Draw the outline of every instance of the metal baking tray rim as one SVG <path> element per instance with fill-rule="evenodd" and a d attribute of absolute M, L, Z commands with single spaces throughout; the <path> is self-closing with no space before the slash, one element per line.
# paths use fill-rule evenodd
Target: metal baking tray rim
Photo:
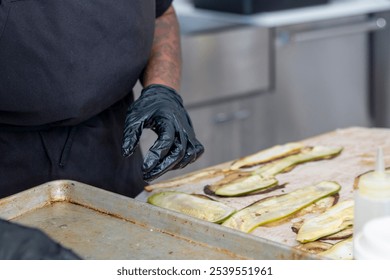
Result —
<path fill-rule="evenodd" d="M 231 254 L 232 258 L 257 259 L 318 259 L 318 257 L 276 242 L 228 228 L 166 209 L 155 206 L 127 197 L 72 180 L 56 180 L 38 186 L 14 195 L 0 199 L 0 217 L 7 220 L 12 220 L 33 210 L 58 202 L 67 202 L 83 206 L 99 212 L 143 226 L 153 228 L 163 233 L 172 234 L 180 238 L 186 239 L 205 244 Z"/>

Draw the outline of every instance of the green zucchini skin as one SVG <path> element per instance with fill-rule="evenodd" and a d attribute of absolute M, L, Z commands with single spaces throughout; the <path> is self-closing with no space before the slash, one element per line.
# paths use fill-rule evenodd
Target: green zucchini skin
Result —
<path fill-rule="evenodd" d="M 153 195 L 148 198 L 148 203 L 157 206 L 168 209 L 188 215 L 196 218 L 215 223 L 221 223 L 234 213 L 236 210 L 233 208 L 224 204 L 221 202 L 207 198 L 176 191 L 167 191 L 163 192 L 160 192 Z"/>
<path fill-rule="evenodd" d="M 286 217 L 315 202 L 320 199 L 336 193 L 342 188 L 338 183 L 331 181 L 324 181 L 317 184 L 304 187 L 295 190 L 289 193 L 278 196 L 270 197 L 259 201 L 237 212 L 227 219 L 222 225 L 228 227 L 248 233 L 252 231 L 257 227 Z"/>

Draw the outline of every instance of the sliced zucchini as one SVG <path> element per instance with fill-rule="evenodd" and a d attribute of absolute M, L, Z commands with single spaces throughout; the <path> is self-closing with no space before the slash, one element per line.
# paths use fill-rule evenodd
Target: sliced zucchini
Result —
<path fill-rule="evenodd" d="M 280 158 L 293 154 L 297 153 L 303 148 L 303 144 L 299 143 L 289 143 L 282 145 L 277 145 L 270 148 L 248 156 L 241 158 L 238 160 L 233 162 L 229 169 L 236 170 L 242 168 L 246 168 L 261 164 Z"/>
<path fill-rule="evenodd" d="M 341 153 L 342 149 L 341 147 L 333 147 L 317 146 L 312 147 L 308 147 L 304 149 L 298 154 L 296 154 L 271 162 L 260 167 L 254 171 L 255 174 L 259 174 L 262 176 L 267 178 L 272 177 L 280 173 L 285 172 L 291 169 L 297 165 L 305 162 L 324 159 L 328 159 L 336 156 Z"/>
<path fill-rule="evenodd" d="M 294 248 L 313 254 L 317 254 L 321 252 L 323 252 L 329 249 L 333 246 L 333 244 L 319 241 L 316 241 L 307 243 L 303 244 L 300 244 L 294 247 Z"/>
<path fill-rule="evenodd" d="M 193 183 L 211 178 L 213 178 L 223 174 L 223 170 L 221 169 L 205 169 L 207 170 L 196 171 L 192 173 L 187 174 L 154 184 L 148 185 L 143 188 L 147 191 L 150 192 L 157 189 L 166 188 L 171 188 L 180 186 L 184 184 Z"/>
<path fill-rule="evenodd" d="M 322 256 L 330 259 L 341 260 L 352 260 L 353 258 L 353 239 L 352 237 L 345 240 L 339 242 L 334 245 L 329 249 L 323 252 L 318 253 L 319 256 Z"/>
<path fill-rule="evenodd" d="M 346 239 L 352 236 L 353 234 L 353 226 L 350 226 L 344 229 L 339 232 L 320 238 L 320 240 L 337 240 Z"/>
<path fill-rule="evenodd" d="M 225 185 L 230 183 L 253 175 L 251 172 L 237 171 L 229 171 L 224 173 L 224 177 L 219 180 L 216 182 L 210 185 L 209 185 L 211 190 L 214 192 L 219 188 Z"/>
<path fill-rule="evenodd" d="M 252 175 L 245 177 L 240 177 L 226 184 L 210 185 L 207 187 L 208 191 L 215 195 L 229 197 L 233 197 L 241 196 L 245 195 L 276 186 L 279 182 L 274 178 L 265 179 L 259 175 Z"/>
<path fill-rule="evenodd" d="M 226 205 L 221 202 L 210 199 L 197 196 L 185 193 L 172 191 L 167 191 L 154 194 L 148 198 L 148 203 L 164 208 L 183 213 L 196 218 L 215 223 L 220 223 L 230 216 L 235 212 L 235 209 Z"/>
<path fill-rule="evenodd" d="M 341 231 L 349 227 L 353 224 L 353 207 L 354 203 L 353 200 L 347 200 L 340 202 L 323 213 L 317 216 L 310 219 L 305 220 L 298 232 L 296 240 L 302 243 L 318 240 L 322 237 L 328 236 Z"/>
<path fill-rule="evenodd" d="M 353 226 L 350 226 L 336 233 L 322 237 L 317 240 L 319 240 L 323 241 L 324 240 L 337 240 L 346 239 L 352 236 L 353 234 Z M 298 233 L 299 229 L 303 223 L 303 221 L 299 221 L 301 222 L 294 223 L 292 227 L 292 231 L 296 233 Z M 303 244 L 307 244 L 312 243 L 314 242 L 310 242 L 306 243 L 301 243 Z M 268 224 L 269 225 L 273 223 Z"/>
<path fill-rule="evenodd" d="M 322 198 L 336 193 L 341 189 L 340 185 L 334 182 L 324 181 L 323 182 L 298 189 L 289 193 L 278 196 L 266 198 L 259 201 L 237 212 L 225 221 L 222 225 L 245 232 L 250 232 L 259 226 L 264 224 L 278 220 L 292 214 Z"/>

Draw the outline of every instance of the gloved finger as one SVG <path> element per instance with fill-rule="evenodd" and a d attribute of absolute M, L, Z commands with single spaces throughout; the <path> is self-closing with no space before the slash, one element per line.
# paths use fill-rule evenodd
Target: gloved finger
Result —
<path fill-rule="evenodd" d="M 205 149 L 203 145 L 198 141 L 196 140 L 195 148 L 196 154 L 197 155 L 196 158 L 197 159 L 204 153 Z"/>
<path fill-rule="evenodd" d="M 186 167 L 187 165 L 192 163 L 196 161 L 204 152 L 204 148 L 202 144 L 198 141 L 195 139 L 194 141 L 190 142 L 189 147 L 187 150 L 187 151 L 181 162 L 176 165 L 173 169 L 178 169 Z"/>
<path fill-rule="evenodd" d="M 194 145 L 190 142 L 188 145 L 187 150 L 182 160 L 171 169 L 179 169 L 183 168 L 188 165 L 188 164 L 193 162 L 197 159 L 197 155 L 196 150 Z"/>
<path fill-rule="evenodd" d="M 181 161 L 184 156 L 186 149 L 186 147 L 187 143 L 186 138 L 183 132 L 179 132 L 179 138 L 176 138 L 170 152 L 159 164 L 154 167 L 151 171 L 144 173 L 143 177 L 145 181 L 149 181 L 153 180 L 162 175 L 173 168 L 177 163 Z"/>
<path fill-rule="evenodd" d="M 140 137 L 142 133 L 143 127 L 143 122 L 141 121 L 135 122 L 131 122 L 127 120 L 126 119 L 124 133 L 123 132 L 122 150 L 122 154 L 125 158 L 129 156 L 133 153 L 139 142 Z"/>
<path fill-rule="evenodd" d="M 145 157 L 142 169 L 144 173 L 152 170 L 163 158 L 167 156 L 172 147 L 174 143 L 175 136 L 175 132 L 174 125 L 168 121 L 163 123 L 159 123 L 158 128 L 155 129 L 155 131 L 158 135 L 157 139 L 149 150 Z"/>

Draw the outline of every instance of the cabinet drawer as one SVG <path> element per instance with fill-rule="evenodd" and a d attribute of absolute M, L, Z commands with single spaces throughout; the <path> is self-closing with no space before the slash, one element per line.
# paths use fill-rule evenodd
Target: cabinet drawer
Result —
<path fill-rule="evenodd" d="M 225 29 L 219 29 L 208 32 L 200 32 L 182 35 L 182 50 L 183 64 L 182 87 L 181 92 L 186 105 L 203 104 L 207 104 L 207 102 L 214 101 L 266 90 L 270 87 L 269 55 L 269 30 L 257 27 L 248 27 L 238 26 Z"/>

